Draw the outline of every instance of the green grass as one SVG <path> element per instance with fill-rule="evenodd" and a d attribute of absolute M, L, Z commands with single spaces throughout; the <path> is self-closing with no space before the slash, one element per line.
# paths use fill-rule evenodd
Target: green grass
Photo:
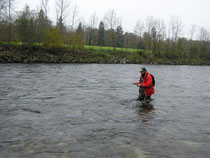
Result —
<path fill-rule="evenodd" d="M 137 52 L 140 50 L 129 48 L 122 48 L 114 47 L 116 48 L 112 47 L 108 47 L 102 46 L 103 47 L 98 46 L 94 46 L 84 45 L 84 48 L 87 49 L 98 51 L 118 51 L 127 52 L 134 53 L 132 52 Z"/>
<path fill-rule="evenodd" d="M 121 52 L 136 53 L 141 50 L 138 49 L 126 48 L 113 47 L 103 46 L 99 47 L 101 46 L 94 46 L 84 45 L 84 48 L 87 50 L 91 50 L 100 52 L 104 51 L 109 52 L 110 50 L 110 52 L 114 51 Z M 12 42 L 8 43 L 15 46 L 21 46 L 22 44 L 22 42 Z M 42 43 L 34 43 L 31 45 L 37 46 L 41 46 L 41 47 L 45 45 Z M 4 44 L 8 44 L 7 42 L 1 42 Z M 149 51 L 149 50 L 145 50 L 146 53 L 151 51 Z M 66 47 L 69 45 L 65 44 L 64 47 Z"/>

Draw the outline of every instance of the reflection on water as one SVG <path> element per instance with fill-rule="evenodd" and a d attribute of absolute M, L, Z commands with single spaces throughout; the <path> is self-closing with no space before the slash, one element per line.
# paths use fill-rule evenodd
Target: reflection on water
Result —
<path fill-rule="evenodd" d="M 55 157 L 70 158 L 104 158 L 108 157 L 117 158 L 146 158 L 167 157 L 174 158 L 178 157 L 187 158 L 195 158 L 199 157 L 206 158 L 210 156 L 210 96 L 209 92 L 210 70 L 208 66 L 146 66 L 149 71 L 155 76 L 157 84 L 155 88 L 156 92 L 151 103 L 153 108 L 143 108 L 141 103 L 135 101 L 138 94 L 138 88 L 131 83 L 139 79 L 139 68 L 143 65 L 102 65 L 92 64 L 88 65 L 54 64 L 0 64 L 0 158 L 14 157 L 23 158 L 50 158 Z"/>
<path fill-rule="evenodd" d="M 140 107 L 138 110 L 138 112 L 140 119 L 141 120 L 143 125 L 148 125 L 148 123 L 151 119 L 152 120 L 153 117 L 155 117 L 155 114 L 153 106 L 148 107 L 150 108 Z"/>

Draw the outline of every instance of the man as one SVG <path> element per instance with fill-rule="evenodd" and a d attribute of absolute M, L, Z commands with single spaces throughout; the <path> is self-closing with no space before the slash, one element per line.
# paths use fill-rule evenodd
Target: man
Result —
<path fill-rule="evenodd" d="M 152 77 L 147 71 L 145 67 L 142 67 L 140 71 L 141 74 L 139 82 L 134 82 L 133 85 L 136 85 L 141 88 L 139 88 L 139 93 L 138 100 L 143 101 L 141 100 L 145 100 L 148 104 L 150 102 L 151 96 L 151 95 L 155 93 L 152 81 Z"/>

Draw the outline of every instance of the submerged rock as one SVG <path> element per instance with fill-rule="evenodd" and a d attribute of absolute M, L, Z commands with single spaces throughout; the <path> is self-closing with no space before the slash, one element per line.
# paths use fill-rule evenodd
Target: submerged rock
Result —
<path fill-rule="evenodd" d="M 41 112 L 37 110 L 35 110 L 24 108 L 20 108 L 24 111 L 26 111 L 34 113 L 41 114 Z"/>

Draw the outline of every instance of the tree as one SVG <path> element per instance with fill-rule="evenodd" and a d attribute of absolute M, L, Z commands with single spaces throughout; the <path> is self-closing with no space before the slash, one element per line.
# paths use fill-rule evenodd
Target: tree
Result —
<path fill-rule="evenodd" d="M 138 44 L 138 39 L 137 41 L 138 37 L 133 33 L 126 32 L 124 35 L 124 46 L 126 49 L 129 48 L 137 48 Z"/>
<path fill-rule="evenodd" d="M 69 10 L 70 4 L 68 0 L 58 0 L 56 1 L 56 5 L 57 21 L 57 26 L 62 35 L 63 35 L 65 31 L 65 26 L 64 28 L 65 22 L 65 21 L 69 12 Z"/>
<path fill-rule="evenodd" d="M 144 32 L 143 35 L 143 39 L 145 42 L 145 48 L 148 50 L 152 50 L 152 41 L 151 34 L 147 32 Z"/>
<path fill-rule="evenodd" d="M 83 49 L 84 47 L 84 40 L 82 36 L 76 32 L 73 32 L 70 37 L 69 40 L 70 49 L 74 50 L 75 49 Z"/>
<path fill-rule="evenodd" d="M 154 17 L 150 16 L 146 18 L 145 31 L 149 34 L 151 34 L 151 31 L 155 24 L 155 20 Z"/>
<path fill-rule="evenodd" d="M 76 31 L 72 32 L 70 36 L 69 37 L 69 42 L 68 40 L 69 48 L 74 50 L 75 49 L 83 49 L 84 47 L 84 42 L 85 44 L 84 37 L 84 29 L 81 22 L 80 22 L 78 27 Z"/>
<path fill-rule="evenodd" d="M 183 27 L 184 27 L 180 18 L 175 16 L 171 16 L 171 19 L 169 25 L 169 32 L 171 36 L 171 39 L 175 44 L 182 33 L 183 31 Z"/>
<path fill-rule="evenodd" d="M 151 36 L 152 28 L 156 28 L 154 27 L 155 25 L 155 21 L 154 17 L 150 16 L 146 18 L 145 29 L 145 33 L 144 31 L 143 36 L 145 43 L 146 50 L 147 49 L 152 50 L 152 40 Z"/>
<path fill-rule="evenodd" d="M 168 37 L 165 42 L 164 51 L 164 53 L 167 58 L 171 58 L 171 53 L 172 55 L 171 50 L 171 41 Z"/>
<path fill-rule="evenodd" d="M 5 0 L 0 0 L 0 22 L 1 22 L 5 19 L 7 11 L 7 1 Z"/>
<path fill-rule="evenodd" d="M 5 18 L 7 14 L 6 13 L 7 10 L 6 7 L 7 9 L 6 0 L 0 0 L 0 42 L 5 41 L 5 32 L 6 26 L 5 19 L 7 18 Z"/>
<path fill-rule="evenodd" d="M 210 58 L 210 49 L 209 47 L 210 43 L 209 45 L 210 33 L 203 27 L 202 26 L 199 30 L 199 33 L 198 38 L 200 42 L 200 54 L 199 54 L 203 59 L 208 58 Z"/>
<path fill-rule="evenodd" d="M 49 0 L 41 0 L 41 7 L 42 9 L 41 10 L 43 11 L 46 18 L 47 20 L 48 14 L 48 8 L 49 10 L 48 6 Z"/>
<path fill-rule="evenodd" d="M 14 6 L 15 0 L 8 0 L 8 21 L 11 22 L 12 18 L 12 11 Z"/>
<path fill-rule="evenodd" d="M 177 40 L 176 47 L 176 53 L 178 57 L 183 58 L 188 56 L 189 54 L 187 50 L 187 39 L 183 37 L 184 38 L 180 38 Z"/>
<path fill-rule="evenodd" d="M 207 42 L 209 40 L 210 36 L 208 35 L 210 35 L 208 31 L 203 27 L 202 27 L 199 29 L 199 33 L 198 38 L 200 42 Z"/>
<path fill-rule="evenodd" d="M 93 45 L 93 42 L 95 38 L 93 37 L 95 37 L 95 33 L 96 29 L 95 29 L 97 24 L 98 18 L 96 15 L 96 13 L 95 13 L 91 16 L 89 24 L 90 29 L 89 32 L 89 45 Z"/>
<path fill-rule="evenodd" d="M 123 34 L 124 32 L 121 26 L 118 26 L 117 29 L 117 40 L 116 45 L 117 47 L 121 47 L 122 48 L 124 44 L 124 35 Z"/>
<path fill-rule="evenodd" d="M 80 22 L 78 27 L 76 31 L 77 36 L 79 36 L 82 41 L 84 41 L 84 29 L 82 23 Z M 85 42 L 83 42 L 83 43 L 84 43 Z"/>
<path fill-rule="evenodd" d="M 4 37 L 3 37 L 0 39 L 7 42 L 11 42 L 14 36 L 13 37 L 14 30 L 15 32 L 14 27 L 14 25 L 12 23 L 12 12 L 13 14 L 15 0 L 0 0 L 0 17 L 1 31 L 3 35 L 4 33 Z"/>
<path fill-rule="evenodd" d="M 104 35 L 105 37 L 104 33 L 105 35 L 105 27 L 103 22 L 101 21 L 99 25 L 98 38 L 98 46 L 104 46 L 105 44 L 104 37 L 105 39 Z"/>
<path fill-rule="evenodd" d="M 153 26 L 151 30 L 151 36 L 153 44 L 153 53 L 156 55 L 157 39 L 157 35 L 156 28 Z"/>
<path fill-rule="evenodd" d="M 140 19 L 136 24 L 134 29 L 134 33 L 140 37 L 140 41 L 141 39 L 141 38 L 143 34 L 144 28 L 145 30 L 144 21 L 143 23 Z"/>
<path fill-rule="evenodd" d="M 3 21 L 5 22 L 8 21 L 8 0 L 0 0 L 0 22 L 4 22 Z"/>
<path fill-rule="evenodd" d="M 189 32 L 190 34 L 190 40 L 192 41 L 195 33 L 197 30 L 197 26 L 195 25 L 191 25 Z"/>
<path fill-rule="evenodd" d="M 138 20 L 134 28 L 134 33 L 137 37 L 138 35 L 138 38 L 136 46 L 137 49 L 145 49 L 145 47 L 144 43 L 142 39 L 144 30 L 145 30 L 145 26 L 143 21 L 139 20 L 139 22 Z"/>
<path fill-rule="evenodd" d="M 30 11 L 30 10 L 29 6 L 26 5 L 24 9 L 18 17 L 16 21 L 17 28 L 18 30 L 19 36 L 23 45 L 27 43 L 29 44 L 35 41 L 34 38 L 35 40 L 36 31 L 35 20 L 35 16 L 33 11 Z"/>
<path fill-rule="evenodd" d="M 36 39 L 38 43 L 44 42 L 45 38 L 45 33 L 47 29 L 48 31 L 51 27 L 51 21 L 50 21 L 45 17 L 47 17 L 42 9 L 41 9 L 39 13 L 38 12 L 38 16 L 36 20 L 36 27 L 37 31 L 36 35 L 37 39 Z"/>
<path fill-rule="evenodd" d="M 166 32 L 166 27 L 163 21 L 159 19 L 155 20 L 155 25 L 152 27 L 155 27 L 156 31 L 156 35 L 157 41 L 161 41 L 165 40 Z"/>
<path fill-rule="evenodd" d="M 4 21 L 0 23 L 0 42 L 6 42 L 8 43 L 12 41 L 16 41 L 17 39 L 16 27 L 15 26 L 13 23 L 5 21 Z"/>
<path fill-rule="evenodd" d="M 79 15 L 79 13 L 77 5 L 74 5 L 72 11 L 73 12 L 69 15 L 71 15 L 71 19 L 69 20 L 71 20 L 70 25 L 70 32 L 74 31 L 75 28 L 74 27 L 79 23 L 80 19 L 78 15 Z"/>
<path fill-rule="evenodd" d="M 115 31 L 116 29 L 120 24 L 121 23 L 120 18 L 118 18 L 116 13 L 115 10 L 111 9 L 113 10 L 110 10 L 105 14 L 104 19 L 105 25 L 106 25 L 109 30 L 110 28 L 111 34 L 111 41 L 113 48 L 115 45 L 116 38 L 115 35 Z"/>
<path fill-rule="evenodd" d="M 82 23 L 80 22 L 78 27 L 76 31 L 76 33 L 83 35 L 84 31 L 82 25 Z"/>
<path fill-rule="evenodd" d="M 55 49 L 63 46 L 63 42 L 62 39 L 61 34 L 57 28 L 55 27 L 53 28 L 52 28 L 48 30 L 46 30 L 45 35 L 46 39 L 44 44 L 48 47 L 52 49 L 54 54 L 55 50 Z"/>
<path fill-rule="evenodd" d="M 144 40 L 140 40 L 139 42 L 138 40 L 137 47 L 135 48 L 140 49 L 145 49 L 145 45 L 143 41 Z"/>

